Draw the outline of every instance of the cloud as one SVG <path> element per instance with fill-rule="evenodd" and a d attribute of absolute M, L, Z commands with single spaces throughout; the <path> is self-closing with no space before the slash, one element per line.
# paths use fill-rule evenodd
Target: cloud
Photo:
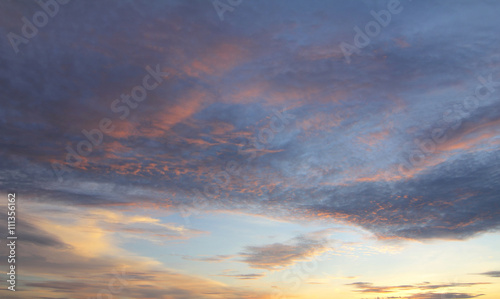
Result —
<path fill-rule="evenodd" d="M 451 293 L 447 292 L 449 293 L 422 293 L 411 295 L 410 297 L 406 297 L 404 298 L 413 299 L 433 299 L 452 298 L 474 298 L 479 297 L 485 295 L 483 294 L 478 294 L 458 293 Z"/>
<path fill-rule="evenodd" d="M 478 273 L 479 275 L 483 275 L 491 277 L 500 277 L 500 271 L 487 271 L 489 272 Z"/>
<path fill-rule="evenodd" d="M 241 260 L 248 264 L 250 268 L 272 270 L 281 270 L 300 261 L 308 260 L 309 259 L 322 254 L 331 249 L 326 239 L 313 238 L 309 236 L 298 236 L 284 243 L 276 243 L 260 246 L 247 246 L 244 251 L 239 254 L 243 259 Z"/>
<path fill-rule="evenodd" d="M 5 55 L 0 61 L 2 86 L 0 176 L 0 188 L 24 190 L 35 201 L 106 207 L 148 207 L 170 211 L 193 202 L 195 189 L 214 188 L 216 174 L 225 171 L 230 163 L 238 167 L 205 208 L 240 211 L 297 221 L 305 219 L 347 223 L 368 229 L 380 238 L 427 239 L 462 239 L 499 229 L 497 197 L 499 170 L 498 132 L 500 109 L 497 90 L 479 102 L 475 111 L 455 111 L 465 97 L 473 95 L 479 84 L 476 74 L 498 81 L 494 66 L 499 45 L 496 34 L 499 19 L 493 14 L 499 3 L 441 3 L 431 8 L 428 3 L 412 3 L 404 18 L 393 18 L 390 30 L 372 39 L 370 45 L 346 64 L 338 44 L 353 41 L 355 32 L 351 29 L 373 9 L 379 11 L 378 3 L 316 2 L 305 8 L 300 2 L 277 2 L 272 4 L 257 1 L 238 12 L 242 18 L 228 18 L 222 25 L 211 3 L 201 4 L 170 2 L 80 5 L 67 5 L 30 43 L 21 45 L 23 55 L 16 55 L 6 39 L 0 45 Z M 61 184 L 54 175 L 51 162 L 65 163 L 68 146 L 74 150 L 86 137 L 81 131 L 95 129 L 102 118 L 110 118 L 117 129 L 103 136 L 103 141 L 76 167 L 69 167 Z M 122 120 L 111 108 L 111 103 L 140 83 L 148 66 L 158 65 L 170 76 Z M 419 146 L 413 140 L 427 140 L 438 128 L 445 128 L 447 140 L 404 175 L 397 170 Z M 25 16 L 38 6 L 23 2 L 11 2 L 1 13 L 2 33 L 19 32 L 19 22 L 9 10 Z M 442 115 L 450 109 L 462 117 L 459 126 Z M 273 112 L 284 109 L 295 118 L 284 123 Z M 261 14 L 261 6 L 280 14 Z M 66 28 L 69 21 L 75 24 L 74 28 Z"/>
<path fill-rule="evenodd" d="M 238 255 L 215 255 L 217 256 L 203 257 L 197 257 L 187 256 L 183 256 L 184 259 L 189 260 L 195 261 L 214 262 L 221 262 L 226 260 L 231 259 L 237 256 Z"/>
<path fill-rule="evenodd" d="M 217 276 L 219 276 L 230 277 L 241 280 L 252 280 L 259 279 L 265 276 L 265 273 L 253 273 L 249 274 L 221 274 Z"/>
<path fill-rule="evenodd" d="M 78 279 L 88 277 L 87 283 L 101 287 L 101 277 L 94 277 L 128 261 L 103 257 L 108 252 L 126 254 L 108 237 L 139 238 L 157 242 L 179 242 L 210 233 L 175 223 L 166 223 L 159 217 L 138 217 L 138 209 L 163 212 L 170 215 L 189 205 L 197 212 L 224 211 L 257 215 L 297 222 L 340 223 L 359 227 L 384 240 L 466 239 L 486 232 L 499 232 L 500 128 L 498 32 L 500 3 L 494 1 L 464 2 L 453 1 L 404 3 L 404 15 L 394 16 L 389 26 L 346 64 L 338 44 L 355 40 L 354 26 L 364 27 L 370 12 L 382 9 L 379 2 L 329 1 L 258 1 L 246 2 L 221 23 L 210 1 L 146 1 L 69 3 L 15 54 L 7 37 L 0 41 L 0 101 L 0 190 L 19 190 L 32 215 L 45 215 L 25 221 L 20 218 L 19 227 L 28 246 L 24 260 L 46 291 L 28 296 L 55 296 L 45 269 L 51 268 L 59 278 L 69 273 Z M 277 270 L 314 257 L 328 250 L 325 237 L 302 236 L 283 242 L 246 247 L 237 255 L 185 258 L 219 263 L 236 257 L 254 269 Z M 136 275 L 142 279 L 131 291 L 131 296 L 142 298 L 166 296 L 182 298 L 239 294 L 233 297 L 258 296 L 201 279 L 195 279 L 164 269 L 150 277 L 146 275 L 155 261 L 141 259 Z M 170 74 L 136 106 L 129 106 L 129 115 L 122 120 L 111 103 L 122 100 L 147 75 L 146 66 L 157 66 Z M 0 34 L 5 37 L 10 31 L 21 35 L 21 16 L 31 17 L 41 6 L 29 1 L 3 1 L 0 13 Z M 103 118 L 111 119 L 116 128 L 88 153 L 80 154 L 78 166 L 68 164 L 69 150 L 82 152 L 87 131 L 96 129 Z M 474 95 L 482 83 L 477 76 L 491 80 L 489 96 L 482 98 L 474 109 L 466 109 L 463 99 Z M 420 159 L 414 154 L 422 148 L 418 141 L 431 140 L 439 129 L 445 131 L 445 140 Z M 53 171 L 54 162 L 67 166 L 61 183 Z M 146 284 L 149 277 L 172 282 L 168 287 Z M 40 202 L 53 207 L 53 217 L 41 207 Z M 366 289 L 391 290 L 371 285 L 357 285 Z M 201 197 L 207 205 L 197 205 Z M 285 112 L 294 117 L 283 118 Z"/>
<path fill-rule="evenodd" d="M 56 234 L 40 229 L 35 223 L 40 219 L 37 217 L 32 217 L 27 220 L 27 218 L 21 217 L 16 218 L 16 230 L 22 235 L 23 243 L 27 243 L 36 246 L 50 247 L 59 249 L 68 248 L 72 247 L 68 244 L 64 243 Z M 7 215 L 7 208 L 3 206 L 0 206 L 0 211 L 3 215 Z M 7 217 L 4 217 L 1 221 L 7 226 Z M 7 237 L 7 231 L 1 234 L 5 237 Z"/>
<path fill-rule="evenodd" d="M 229 260 L 247 263 L 251 268 L 271 270 L 281 270 L 300 261 L 304 261 L 318 256 L 333 249 L 328 244 L 332 242 L 326 237 L 338 229 L 334 228 L 330 228 L 301 235 L 282 243 L 276 243 L 259 246 L 246 246 L 243 251 L 233 255 L 219 255 L 203 257 L 198 257 L 183 255 L 183 259 L 195 261 L 212 262 L 218 263 Z"/>
<path fill-rule="evenodd" d="M 57 292 L 66 292 L 70 293 L 79 292 L 83 290 L 84 289 L 90 288 L 93 286 L 83 283 L 79 282 L 59 281 L 46 281 L 44 282 L 30 282 L 26 283 L 26 286 L 44 289 L 51 289 Z"/>
<path fill-rule="evenodd" d="M 176 270 L 164 267 L 161 263 L 153 259 L 135 254 L 119 247 L 111 232 L 100 228 L 101 223 L 89 221 L 75 225 L 68 225 L 69 221 L 74 215 L 70 213 L 66 214 L 60 211 L 57 216 L 61 223 L 51 223 L 43 213 L 35 216 L 24 210 L 23 218 L 32 219 L 31 225 L 36 228 L 35 232 L 42 232 L 42 236 L 49 236 L 48 229 L 59 237 L 62 244 L 67 244 L 71 246 L 51 246 L 44 243 L 34 242 L 27 246 L 19 246 L 17 254 L 23 257 L 15 264 L 24 270 L 17 276 L 22 283 L 24 296 L 32 297 L 61 298 L 77 297 L 82 298 L 95 297 L 100 293 L 105 297 L 107 293 L 114 295 L 126 294 L 133 298 L 157 298 L 161 297 L 188 298 L 265 298 L 266 293 L 261 291 L 250 291 L 243 288 L 228 286 L 219 282 L 180 272 Z M 143 221 L 151 222 L 151 217 L 136 215 L 129 218 L 131 222 Z M 1 297 L 10 298 L 9 290 L 0 290 Z M 1 253 L 6 255 L 8 248 L 0 248 Z M 19 230 L 19 237 L 24 234 Z M 29 273 L 29 277 L 22 274 Z M 114 215 L 109 213 L 108 218 Z"/>
<path fill-rule="evenodd" d="M 368 282 L 353 282 L 345 285 L 356 287 L 356 292 L 365 293 L 389 293 L 403 291 L 428 290 L 432 290 L 452 288 L 459 287 L 470 287 L 478 285 L 491 284 L 489 283 L 482 282 L 472 283 L 460 283 L 438 284 L 431 284 L 428 282 L 418 284 L 410 285 L 384 286 L 377 286 L 372 283 Z M 413 296 L 418 296 L 416 298 L 426 298 L 424 297 L 418 297 L 427 295 L 432 296 L 429 298 L 433 298 L 434 293 L 420 293 L 422 294 L 412 295 Z M 468 296 L 463 298 L 469 298 Z M 409 298 L 414 298 L 410 296 Z"/>

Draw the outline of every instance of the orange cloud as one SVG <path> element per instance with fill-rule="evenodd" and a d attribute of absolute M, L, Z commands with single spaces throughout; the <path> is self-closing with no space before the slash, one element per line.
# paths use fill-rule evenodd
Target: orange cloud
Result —
<path fill-rule="evenodd" d="M 238 66 L 249 60 L 249 53 L 244 45 L 248 43 L 243 40 L 235 40 L 231 42 L 218 43 L 212 47 L 205 48 L 203 54 L 189 64 L 183 67 L 183 71 L 190 76 L 196 77 L 205 76 L 220 76 Z"/>

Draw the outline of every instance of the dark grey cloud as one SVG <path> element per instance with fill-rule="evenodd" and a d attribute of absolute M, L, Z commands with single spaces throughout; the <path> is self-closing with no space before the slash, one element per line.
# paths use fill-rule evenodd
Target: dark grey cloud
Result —
<path fill-rule="evenodd" d="M 423 293 L 415 294 L 411 296 L 405 298 L 412 299 L 430 299 L 459 298 L 474 298 L 479 297 L 485 295 L 483 294 L 477 294 L 461 293 L 448 292 L 444 293 Z"/>
<path fill-rule="evenodd" d="M 372 283 L 368 282 L 357 282 L 353 283 L 347 284 L 346 285 L 354 287 L 356 292 L 365 293 L 378 293 L 382 294 L 387 293 L 391 293 L 401 291 L 435 290 L 440 289 L 444 289 L 460 287 L 470 287 L 478 285 L 488 284 L 490 283 L 460 283 L 438 284 L 432 284 L 427 282 L 411 285 L 383 286 L 377 286 Z M 429 292 L 425 293 L 419 293 L 405 297 L 398 297 L 401 298 L 411 298 L 415 299 L 426 298 L 472 298 L 481 296 L 482 294 L 453 293 L 449 292 L 440 293 Z M 446 296 L 456 295 L 458 297 L 448 297 Z M 435 297 L 439 295 L 445 297 Z M 396 297 L 388 297 L 391 298 L 398 298 Z"/>
<path fill-rule="evenodd" d="M 491 277 L 500 277 L 500 271 L 489 271 L 487 272 L 480 273 L 478 274 L 483 275 Z"/>
<path fill-rule="evenodd" d="M 6 38 L 8 32 L 20 32 L 22 16 L 31 16 L 39 7 L 31 2 L 5 2 L 1 3 L 0 82 L 2 88 L 0 114 L 0 189 L 22 189 L 31 201 L 124 208 L 141 198 L 141 202 L 172 207 L 193 203 L 194 190 L 214 186 L 214 174 L 224 170 L 230 160 L 242 167 L 215 196 L 209 196 L 207 208 L 238 210 L 278 217 L 332 221 L 342 220 L 369 229 L 379 237 L 420 239 L 439 238 L 462 239 L 498 229 L 498 186 L 500 155 L 498 149 L 499 92 L 495 91 L 452 130 L 442 114 L 475 92 L 478 76 L 498 78 L 499 21 L 495 13 L 498 2 L 402 1 L 404 8 L 348 65 L 338 47 L 342 41 L 353 42 L 354 28 L 373 20 L 370 11 L 385 9 L 385 2 L 312 1 L 244 2 L 221 23 L 210 2 L 150 1 L 69 3 L 16 54 Z M 117 129 L 76 168 L 71 167 L 61 184 L 52 171 L 52 162 L 65 163 L 67 145 L 74 147 L 85 138 L 80 131 L 93 129 L 104 116 L 113 119 Z M 158 65 L 170 75 L 122 122 L 110 108 L 110 103 L 141 82 L 147 65 Z M 446 126 L 448 139 L 437 152 L 427 156 L 410 178 L 396 178 L 396 169 L 415 149 L 414 138 L 429 139 L 434 129 Z M 296 117 L 264 145 L 259 139 L 260 131 L 271 128 L 275 110 L 285 109 Z"/>
<path fill-rule="evenodd" d="M 26 286 L 31 287 L 43 289 L 51 289 L 57 291 L 71 292 L 73 293 L 77 292 L 81 292 L 82 289 L 86 289 L 90 287 L 96 287 L 91 285 L 79 282 L 57 281 L 46 281 L 44 282 L 30 282 L 26 283 Z"/>
<path fill-rule="evenodd" d="M 282 269 L 294 264 L 297 262 L 310 259 L 330 249 L 327 244 L 328 243 L 326 239 L 321 239 L 311 238 L 307 236 L 300 236 L 284 243 L 276 243 L 260 246 L 247 246 L 244 251 L 239 254 L 243 259 L 241 260 L 248 264 L 250 268 L 271 270 Z"/>
<path fill-rule="evenodd" d="M 22 239 L 24 244 L 32 246 L 33 245 L 47 247 L 57 249 L 68 249 L 72 247 L 65 243 L 57 236 L 51 233 L 46 231 L 39 228 L 37 224 L 37 219 L 31 219 L 29 220 L 22 217 L 24 211 L 20 210 L 18 205 L 16 210 L 14 210 L 16 219 L 15 226 L 15 232 L 18 237 Z M 5 207 L 0 207 L 0 212 L 2 215 L 6 215 L 6 217 L 2 217 L 1 223 L 7 228 L 7 220 L 8 222 L 7 213 L 9 210 Z M 1 234 L 5 239 L 8 235 L 7 229 Z M 2 251 L 7 250 L 7 249 L 2 248 Z M 19 194 L 17 194 L 18 198 L 19 200 Z"/>

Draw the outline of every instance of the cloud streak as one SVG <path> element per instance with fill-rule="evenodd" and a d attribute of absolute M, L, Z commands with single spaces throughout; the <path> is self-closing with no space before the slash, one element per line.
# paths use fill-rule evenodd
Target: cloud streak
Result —
<path fill-rule="evenodd" d="M 272 270 L 280 270 L 292 265 L 300 261 L 308 260 L 309 259 L 322 254 L 331 249 L 326 239 L 316 239 L 306 236 L 300 236 L 283 243 L 276 243 L 260 246 L 247 246 L 244 251 L 239 254 L 242 258 L 242 261 L 248 264 L 250 268 Z"/>

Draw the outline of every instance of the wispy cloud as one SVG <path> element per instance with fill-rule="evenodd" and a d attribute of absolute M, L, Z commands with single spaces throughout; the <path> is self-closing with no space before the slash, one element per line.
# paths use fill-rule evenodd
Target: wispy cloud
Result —
<path fill-rule="evenodd" d="M 310 236 L 300 236 L 283 243 L 276 243 L 259 246 L 247 246 L 244 251 L 240 253 L 243 262 L 247 263 L 251 268 L 273 270 L 279 270 L 285 268 L 298 262 L 306 260 L 331 250 L 326 239 L 311 238 Z"/>
<path fill-rule="evenodd" d="M 183 256 L 184 259 L 189 260 L 195 261 L 214 262 L 220 262 L 225 261 L 236 257 L 239 255 L 217 255 L 215 256 L 203 257 Z"/>
<path fill-rule="evenodd" d="M 265 276 L 265 273 L 251 273 L 249 274 L 219 274 L 218 276 L 230 277 L 242 280 L 252 280 L 259 279 Z"/>
<path fill-rule="evenodd" d="M 483 294 L 478 294 L 460 293 L 456 293 L 447 292 L 443 293 L 421 293 L 412 295 L 408 297 L 404 297 L 402 298 L 413 299 L 434 299 L 453 298 L 463 298 L 461 299 L 474 298 L 479 297 L 485 295 Z"/>
<path fill-rule="evenodd" d="M 489 271 L 487 272 L 479 273 L 477 274 L 491 277 L 500 277 L 500 271 Z"/>
<path fill-rule="evenodd" d="M 141 256 L 119 247 L 119 241 L 112 237 L 113 232 L 102 229 L 100 222 L 89 221 L 78 225 L 66 225 L 62 226 L 45 219 L 44 215 L 30 215 L 26 210 L 23 216 L 28 219 L 33 219 L 31 226 L 44 237 L 54 234 L 59 237 L 58 244 L 24 240 L 27 244 L 22 249 L 23 269 L 30 277 L 34 277 L 36 281 L 26 281 L 25 296 L 34 297 L 58 298 L 62 296 L 66 298 L 80 296 L 87 298 L 96 296 L 111 284 L 115 294 L 118 289 L 126 289 L 127 295 L 133 298 L 155 298 L 167 296 L 178 298 L 243 298 L 247 297 L 258 298 L 264 298 L 266 292 L 251 291 L 241 288 L 228 286 L 215 281 L 184 273 L 164 267 L 160 262 L 152 258 Z M 137 215 L 130 217 L 129 222 L 145 221 L 150 223 L 150 218 Z M 58 217 L 65 222 L 75 215 L 59 213 Z M 3 289 L 0 293 L 3 298 L 10 298 L 7 290 Z M 1 248 L 1 253 L 5 254 L 7 249 Z M 248 279 L 253 277 L 249 274 Z"/>
<path fill-rule="evenodd" d="M 385 286 L 377 286 L 372 283 L 368 282 L 353 282 L 345 285 L 356 287 L 356 292 L 365 293 L 389 293 L 403 291 L 427 290 L 446 289 L 458 287 L 472 287 L 478 285 L 491 284 L 486 282 L 464 283 L 435 284 L 427 282 L 417 284 L 407 285 Z M 426 294 L 419 294 L 418 296 L 423 296 Z M 408 298 L 414 298 L 413 296 Z M 468 296 L 463 298 L 469 298 Z M 422 298 L 420 297 L 414 297 L 417 298 Z"/>

